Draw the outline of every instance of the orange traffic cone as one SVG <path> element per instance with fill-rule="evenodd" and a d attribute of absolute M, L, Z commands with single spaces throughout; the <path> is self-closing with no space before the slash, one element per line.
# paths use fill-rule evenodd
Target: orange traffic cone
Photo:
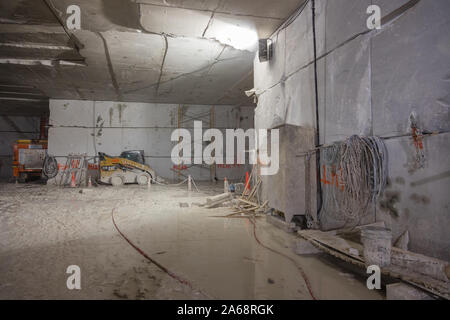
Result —
<path fill-rule="evenodd" d="M 250 187 L 249 174 L 247 170 L 246 175 L 245 190 L 250 190 Z"/>
<path fill-rule="evenodd" d="M 75 176 L 73 172 L 72 174 L 72 178 L 71 187 L 74 188 L 76 187 L 75 178 Z"/>

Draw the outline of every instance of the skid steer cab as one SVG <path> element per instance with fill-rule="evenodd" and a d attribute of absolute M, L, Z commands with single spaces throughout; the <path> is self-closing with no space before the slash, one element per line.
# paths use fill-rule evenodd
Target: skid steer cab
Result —
<path fill-rule="evenodd" d="M 100 181 L 103 183 L 115 186 L 121 186 L 125 184 L 136 183 L 140 185 L 146 185 L 153 182 L 156 178 L 156 174 L 151 167 L 145 164 L 144 150 L 140 150 L 136 151 L 123 151 L 119 157 L 115 157 L 104 154 L 106 153 L 99 152 L 100 166 L 99 165 L 100 175 Z"/>

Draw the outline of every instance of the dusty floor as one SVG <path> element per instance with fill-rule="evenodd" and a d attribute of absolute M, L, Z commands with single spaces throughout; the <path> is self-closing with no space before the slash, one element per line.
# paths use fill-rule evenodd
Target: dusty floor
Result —
<path fill-rule="evenodd" d="M 81 194 L 79 189 L 65 189 L 37 184 L 19 185 L 2 183 L 0 187 L 0 299 L 204 299 L 208 297 L 222 299 L 311 299 L 296 266 L 290 261 L 258 245 L 253 236 L 253 226 L 247 219 L 229 219 L 210 217 L 230 214 L 228 208 L 206 209 L 194 204 L 204 202 L 207 195 L 220 193 L 222 186 L 200 185 L 201 193 L 188 193 L 185 187 L 152 186 L 151 190 L 134 185 L 117 188 L 102 186 Z M 257 223 L 257 235 L 264 244 L 289 255 L 306 271 L 317 299 L 382 299 L 382 293 L 367 290 L 364 278 L 357 277 L 327 260 L 325 255 L 302 257 L 295 255 L 290 247 L 293 237 L 260 219 Z M 193 290 L 170 277 L 134 250 L 116 231 L 110 215 L 115 207 L 116 224 L 133 242 L 158 262 L 194 285 Z M 68 265 L 78 265 L 81 269 L 81 290 L 68 290 L 66 286 Z M 181 207 L 179 203 L 187 203 L 190 207 Z"/>

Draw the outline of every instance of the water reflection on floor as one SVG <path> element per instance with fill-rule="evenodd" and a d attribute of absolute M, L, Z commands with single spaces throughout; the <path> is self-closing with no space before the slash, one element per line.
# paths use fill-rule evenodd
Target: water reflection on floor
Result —
<path fill-rule="evenodd" d="M 254 238 L 253 225 L 246 219 L 228 219 L 215 217 L 230 214 L 229 208 L 207 209 L 195 205 L 205 201 L 206 194 L 215 193 L 214 188 L 200 185 L 200 190 L 209 190 L 204 193 L 188 193 L 184 187 L 167 187 L 153 186 L 150 190 L 137 186 L 126 186 L 122 188 L 101 187 L 81 194 L 76 190 L 39 186 L 31 188 L 2 184 L 0 190 L 0 233 L 0 298 L 129 299 L 199 299 L 206 298 L 200 291 L 213 298 L 224 299 L 311 299 L 299 270 L 291 261 L 260 246 Z M 382 293 L 368 290 L 364 278 L 360 278 L 339 266 L 325 254 L 303 257 L 294 254 L 291 248 L 294 236 L 274 227 L 261 218 L 257 222 L 256 234 L 262 243 L 295 259 L 296 263 L 303 268 L 308 278 L 315 296 L 319 299 L 383 299 Z M 153 258 L 176 274 L 192 283 L 194 290 L 187 288 L 147 261 L 119 236 L 111 221 L 111 212 L 114 207 L 118 226 L 132 241 Z M 78 292 L 69 292 L 65 286 L 67 265 L 79 264 L 83 274 L 83 289 Z M 186 202 L 190 207 L 182 207 Z"/>

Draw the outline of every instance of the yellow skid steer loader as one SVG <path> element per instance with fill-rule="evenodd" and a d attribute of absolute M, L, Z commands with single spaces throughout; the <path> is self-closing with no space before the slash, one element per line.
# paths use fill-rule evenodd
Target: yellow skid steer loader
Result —
<path fill-rule="evenodd" d="M 152 168 L 145 164 L 144 150 L 140 150 L 136 151 L 123 151 L 119 157 L 113 157 L 99 151 L 100 167 L 100 181 L 103 183 L 110 184 L 114 186 L 120 186 L 129 183 L 136 183 L 140 185 L 146 185 L 156 179 L 156 175 Z"/>

